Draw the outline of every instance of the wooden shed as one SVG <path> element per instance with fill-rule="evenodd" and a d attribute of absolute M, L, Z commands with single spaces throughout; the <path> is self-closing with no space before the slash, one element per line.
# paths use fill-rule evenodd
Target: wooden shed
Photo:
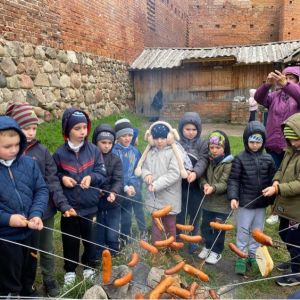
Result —
<path fill-rule="evenodd" d="M 211 121 L 230 122 L 231 118 L 232 103 L 234 99 L 249 97 L 249 89 L 259 87 L 263 82 L 270 71 L 283 67 L 283 63 L 288 63 L 300 47 L 300 40 L 255 45 L 233 46 L 227 46 L 208 48 L 147 48 L 141 54 L 131 65 L 134 81 L 136 113 L 149 117 L 158 116 L 158 111 L 153 105 L 159 95 L 164 106 L 159 113 L 161 117 L 178 119 L 186 111 L 197 111 L 204 121 Z"/>

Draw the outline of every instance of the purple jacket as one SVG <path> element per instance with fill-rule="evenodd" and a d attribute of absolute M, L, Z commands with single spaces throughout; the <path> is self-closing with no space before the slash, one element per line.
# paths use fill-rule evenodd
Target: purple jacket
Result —
<path fill-rule="evenodd" d="M 279 153 L 286 147 L 286 142 L 282 132 L 281 125 L 287 118 L 296 113 L 300 111 L 300 85 L 292 83 L 287 83 L 284 87 L 277 91 L 270 93 L 269 94 L 270 84 L 264 84 L 259 88 L 257 90 L 254 96 L 255 100 L 260 104 L 267 108 L 268 108 L 268 115 L 266 127 L 267 137 L 266 148 Z"/>

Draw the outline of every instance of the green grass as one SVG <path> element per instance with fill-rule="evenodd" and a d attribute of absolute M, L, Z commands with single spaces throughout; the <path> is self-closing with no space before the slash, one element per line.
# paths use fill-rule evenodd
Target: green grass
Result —
<path fill-rule="evenodd" d="M 296 288 L 284 288 L 276 286 L 273 280 L 252 284 L 244 285 L 234 290 L 234 298 L 270 298 L 275 297 L 284 298 Z M 227 247 L 228 242 L 235 242 L 235 235 L 233 231 L 226 234 L 226 246 L 223 255 L 223 264 L 227 263 L 231 268 L 225 266 L 222 270 L 222 259 L 219 264 L 220 268 L 204 266 L 204 270 L 210 275 L 210 283 L 205 285 L 217 288 L 229 282 L 233 282 L 234 274 L 230 271 L 235 260 L 234 256 Z M 139 143 L 138 147 L 142 152 L 147 145 L 143 138 L 145 132 L 148 128 L 150 124 L 147 120 L 134 114 L 127 112 L 120 114 L 116 114 L 96 120 L 92 122 L 92 130 L 99 124 L 107 123 L 113 126 L 116 120 L 123 118 L 129 118 L 134 126 L 138 128 L 140 132 L 139 137 Z M 39 126 L 38 133 L 38 139 L 47 146 L 51 153 L 55 151 L 57 147 L 63 143 L 61 131 L 61 121 L 55 121 L 50 123 L 44 123 Z M 122 255 L 114 259 L 114 265 L 117 265 L 128 262 L 130 254 L 134 251 L 140 251 L 136 243 L 132 243 L 131 247 L 126 248 Z M 288 258 L 286 249 L 277 249 L 271 248 L 270 252 L 275 264 Z M 243 149 L 242 137 L 237 137 L 229 136 L 233 156 L 237 154 Z M 81 298 L 86 288 L 91 285 L 84 283 L 65 296 L 71 298 Z M 63 260 L 55 258 L 56 264 L 55 269 L 56 277 L 62 285 L 63 283 Z M 55 253 L 62 256 L 62 247 L 60 234 L 54 233 L 55 247 Z M 276 240 L 280 240 L 277 231 L 277 226 L 272 226 L 266 225 L 266 232 Z M 199 265 L 199 259 L 186 254 L 182 253 L 190 264 Z M 245 281 L 261 277 L 250 272 L 246 274 L 248 278 L 238 278 L 238 281 Z M 55 228 L 60 230 L 60 215 L 56 214 Z M 150 262 L 150 257 L 143 250 L 141 253 L 144 261 Z M 188 283 L 194 280 L 182 272 L 180 273 Z M 150 229 L 151 218 L 149 214 L 146 215 L 147 223 Z M 135 221 L 133 221 L 133 232 L 137 233 L 137 227 Z M 41 288 L 41 277 L 38 273 L 37 282 Z M 77 275 L 82 273 L 80 266 L 77 271 Z M 280 274 L 273 270 L 272 276 Z M 177 127 L 177 123 L 172 120 L 172 125 Z M 79 275 L 78 282 L 83 279 Z M 170 267 L 171 263 L 167 266 Z"/>

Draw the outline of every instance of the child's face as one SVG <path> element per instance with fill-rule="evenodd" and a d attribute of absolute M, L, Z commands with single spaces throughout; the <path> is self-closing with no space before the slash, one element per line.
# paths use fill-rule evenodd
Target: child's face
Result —
<path fill-rule="evenodd" d="M 183 130 L 183 134 L 185 138 L 190 139 L 190 140 L 195 138 L 197 135 L 197 129 L 195 125 L 193 124 L 186 124 L 185 126 L 184 124 Z"/>
<path fill-rule="evenodd" d="M 133 136 L 133 135 L 130 134 L 126 134 L 121 136 L 118 138 L 118 141 L 122 146 L 127 147 L 129 146 L 132 140 Z"/>
<path fill-rule="evenodd" d="M 250 141 L 252 142 L 248 142 L 248 146 L 249 148 L 252 152 L 256 152 L 260 150 L 262 146 L 262 143 L 258 142 L 256 142 Z"/>
<path fill-rule="evenodd" d="M 300 150 L 300 139 L 296 140 L 289 140 L 289 141 L 291 145 L 294 150 Z"/>
<path fill-rule="evenodd" d="M 97 143 L 97 145 L 101 152 L 105 154 L 110 152 L 112 148 L 113 144 L 111 140 L 105 139 L 103 140 L 99 140 Z"/>
<path fill-rule="evenodd" d="M 10 160 L 16 157 L 19 151 L 20 147 L 20 137 L 19 135 L 11 136 L 13 137 L 4 135 L 2 136 L 0 136 L 0 159 L 6 160 Z"/>
<path fill-rule="evenodd" d="M 85 123 L 78 123 L 72 128 L 69 134 L 69 139 L 74 145 L 78 145 L 82 142 L 83 142 L 87 135 L 87 124 Z"/>
<path fill-rule="evenodd" d="M 165 138 L 159 138 L 157 139 L 153 139 L 154 143 L 155 146 L 160 150 L 161 150 L 167 146 L 167 139 Z"/>
<path fill-rule="evenodd" d="M 27 142 L 31 142 L 34 138 L 35 139 L 37 131 L 37 124 L 33 124 L 28 126 L 27 126 L 23 128 L 22 129 L 23 132 L 26 137 L 27 141 Z"/>
<path fill-rule="evenodd" d="M 224 154 L 224 148 L 222 146 L 213 144 L 209 144 L 209 151 L 211 154 L 213 158 L 220 156 Z"/>

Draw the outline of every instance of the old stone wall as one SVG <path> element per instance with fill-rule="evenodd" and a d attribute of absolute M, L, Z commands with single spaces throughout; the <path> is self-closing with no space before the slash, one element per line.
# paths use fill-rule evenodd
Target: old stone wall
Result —
<path fill-rule="evenodd" d="M 72 51 L 59 50 L 51 47 L 41 46 L 36 46 L 32 44 L 0 39 L 0 113 L 4 112 L 9 101 L 26 101 L 35 106 L 41 107 L 52 112 L 55 116 L 59 116 L 66 107 L 75 106 L 89 112 L 92 118 L 98 117 L 116 112 L 121 111 L 134 105 L 133 86 L 133 82 L 128 70 L 129 65 L 121 61 L 111 59 L 86 53 L 80 53 Z"/>

